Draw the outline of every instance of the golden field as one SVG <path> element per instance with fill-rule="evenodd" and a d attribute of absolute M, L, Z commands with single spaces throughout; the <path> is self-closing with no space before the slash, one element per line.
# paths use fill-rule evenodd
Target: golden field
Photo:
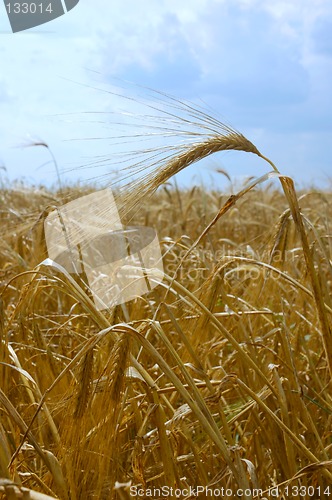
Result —
<path fill-rule="evenodd" d="M 212 490 L 224 488 L 232 498 L 267 498 L 273 486 L 279 498 L 325 498 L 332 478 L 331 441 L 331 323 L 332 241 L 331 237 L 332 193 L 306 190 L 296 196 L 291 182 L 286 179 L 285 194 L 271 185 L 244 187 L 237 196 L 196 187 L 183 191 L 168 183 L 142 202 L 131 221 L 156 228 L 164 257 L 165 280 L 147 295 L 107 311 L 98 311 L 80 281 L 40 263 L 46 257 L 42 221 L 51 208 L 88 192 L 83 188 L 72 188 L 56 193 L 42 188 L 2 187 L 0 198 L 2 236 L 0 249 L 1 291 L 0 489 L 3 498 L 122 499 L 137 496 L 155 498 L 176 496 L 186 498 L 219 496 Z"/>
<path fill-rule="evenodd" d="M 282 175 L 274 164 L 241 134 L 185 102 L 180 104 L 189 117 L 178 118 L 187 142 L 143 151 L 143 158 L 127 154 L 135 173 L 141 175 L 113 192 L 122 222 L 155 228 L 159 237 L 165 273 L 163 282 L 143 296 L 117 306 L 99 310 L 84 275 L 72 274 L 51 261 L 43 261 L 47 256 L 43 223 L 50 212 L 95 189 L 79 186 L 54 190 L 2 184 L 0 195 L 1 240 L 0 245 L 0 495 L 11 500 L 16 498 L 69 500 L 151 498 L 328 498 L 332 493 L 331 429 L 332 417 L 331 381 L 332 369 L 331 293 L 332 285 L 332 191 L 309 189 L 296 193 L 293 180 Z M 252 153 L 271 170 L 228 193 L 201 187 L 180 190 L 171 178 L 190 165 L 217 152 L 232 150 Z M 160 135 L 181 136 L 173 114 L 166 111 L 161 119 Z M 179 101 L 170 101 L 170 110 L 179 111 Z M 101 213 L 107 224 L 108 210 L 104 207 Z M 196 131 L 187 130 L 193 119 Z"/>

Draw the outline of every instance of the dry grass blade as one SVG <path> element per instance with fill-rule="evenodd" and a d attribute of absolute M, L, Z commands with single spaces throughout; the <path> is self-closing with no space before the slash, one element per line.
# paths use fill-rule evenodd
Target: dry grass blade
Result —
<path fill-rule="evenodd" d="M 57 490 L 61 496 L 65 499 L 69 498 L 67 493 L 68 489 L 60 466 L 53 454 L 49 451 L 44 451 L 39 444 L 36 438 L 30 430 L 17 411 L 13 406 L 1 389 L 0 390 L 0 401 L 16 424 L 20 428 L 21 432 L 25 433 L 29 440 L 40 457 L 51 473 Z"/>
<path fill-rule="evenodd" d="M 255 393 L 240 380 L 237 380 L 237 383 L 252 397 L 263 410 L 269 414 L 269 415 L 285 433 L 304 454 L 310 460 L 315 463 L 319 464 L 319 460 L 315 456 L 291 430 L 279 419 Z M 327 470 L 328 469 L 323 469 L 322 473 L 328 480 L 332 480 L 332 473 Z"/>

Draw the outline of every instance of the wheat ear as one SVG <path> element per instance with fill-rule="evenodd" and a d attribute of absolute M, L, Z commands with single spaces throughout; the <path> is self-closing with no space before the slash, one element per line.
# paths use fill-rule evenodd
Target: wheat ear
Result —
<path fill-rule="evenodd" d="M 206 140 L 185 146 L 180 146 L 177 154 L 172 155 L 163 165 L 157 164 L 157 167 L 137 181 L 132 182 L 123 197 L 122 210 L 122 215 L 127 215 L 132 209 L 136 208 L 145 197 L 149 196 L 172 177 L 187 167 L 217 152 L 233 150 L 253 153 L 261 157 L 261 155 L 257 148 L 244 136 L 240 133 L 228 127 L 224 126 L 225 133 L 208 137 Z"/>

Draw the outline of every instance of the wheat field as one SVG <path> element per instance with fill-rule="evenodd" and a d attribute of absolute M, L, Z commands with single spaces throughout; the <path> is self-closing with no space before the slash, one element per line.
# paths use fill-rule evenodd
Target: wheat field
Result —
<path fill-rule="evenodd" d="M 1 242 L 0 247 L 0 381 L 0 498 L 84 500 L 92 499 L 167 498 L 328 498 L 332 491 L 331 431 L 332 415 L 331 382 L 332 366 L 331 299 L 332 279 L 332 191 L 309 189 L 296 193 L 292 179 L 283 176 L 246 138 L 226 127 L 219 133 L 183 148 L 165 163 L 117 194 L 123 220 L 157 229 L 165 268 L 164 282 L 142 297 L 101 312 L 94 305 L 87 287 L 76 277 L 42 262 L 46 255 L 42 223 L 53 208 L 95 190 L 91 187 L 62 187 L 61 191 L 4 184 L 0 191 Z M 173 175 L 194 162 L 219 150 L 240 150 L 260 156 L 273 169 L 260 178 L 251 179 L 230 196 L 217 189 L 202 188 L 180 189 L 172 181 Z"/>

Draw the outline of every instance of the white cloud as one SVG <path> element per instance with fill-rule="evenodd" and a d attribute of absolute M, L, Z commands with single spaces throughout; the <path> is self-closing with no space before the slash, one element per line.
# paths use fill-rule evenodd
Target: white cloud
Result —
<path fill-rule="evenodd" d="M 321 148 L 315 130 L 328 131 L 332 106 L 329 87 L 332 75 L 331 58 L 332 49 L 327 35 L 330 31 L 332 12 L 329 0 L 278 0 L 271 2 L 260 0 L 163 0 L 155 3 L 149 0 L 117 2 L 100 0 L 96 3 L 81 0 L 77 6 L 66 15 L 33 31 L 20 34 L 0 34 L 1 73 L 0 78 L 0 102 L 2 119 L 0 125 L 1 157 L 10 145 L 20 143 L 28 132 L 49 142 L 61 164 L 70 163 L 81 155 L 97 155 L 106 145 L 66 143 L 62 145 L 60 139 L 88 135 L 103 135 L 103 124 L 81 124 L 87 117 L 73 117 L 74 123 L 66 123 L 71 117 L 61 118 L 56 115 L 70 112 L 101 111 L 108 110 L 116 98 L 67 81 L 62 76 L 83 84 L 99 86 L 114 82 L 113 77 L 119 77 L 195 100 L 202 98 L 239 128 L 249 133 L 259 128 L 265 131 L 262 135 L 266 143 L 276 147 L 268 134 L 287 134 L 287 138 L 294 137 L 287 144 L 290 149 L 298 147 L 298 140 L 311 131 L 318 152 Z M 0 29 L 8 31 L 8 27 L 0 9 Z M 326 151 L 325 166 L 330 163 Z"/>

